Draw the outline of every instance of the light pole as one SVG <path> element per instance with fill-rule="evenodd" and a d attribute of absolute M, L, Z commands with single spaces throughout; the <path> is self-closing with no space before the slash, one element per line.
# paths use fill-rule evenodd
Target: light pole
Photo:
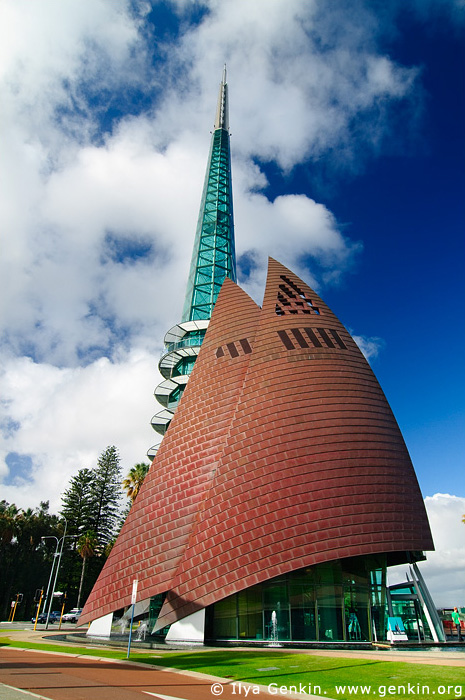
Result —
<path fill-rule="evenodd" d="M 53 584 L 51 590 L 45 629 L 48 629 L 49 619 L 58 575 L 63 549 L 65 539 L 77 537 L 77 535 L 66 535 L 67 525 L 67 520 L 63 517 L 65 524 L 64 535 L 59 539 L 55 536 L 45 536 L 40 539 L 46 539 L 51 538 L 57 540 L 56 549 L 54 555 L 47 591 L 47 597 L 49 592 L 53 576 L 53 572 L 56 558 L 58 557 Z"/>
<path fill-rule="evenodd" d="M 55 565 L 55 561 L 57 556 L 59 541 L 58 537 L 54 536 L 43 536 L 40 540 L 51 539 L 55 539 L 57 544 L 56 545 L 56 549 L 54 555 L 53 554 L 52 566 L 47 587 L 45 599 L 45 607 L 49 601 L 49 594 Z M 48 615 L 47 617 L 47 626 L 48 624 Z M 49 613 L 50 615 L 50 610 Z"/>

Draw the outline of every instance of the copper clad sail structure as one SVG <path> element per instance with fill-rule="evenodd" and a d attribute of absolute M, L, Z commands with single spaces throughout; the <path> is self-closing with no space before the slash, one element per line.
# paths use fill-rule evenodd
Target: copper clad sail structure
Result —
<path fill-rule="evenodd" d="M 200 352 L 180 403 L 148 475 L 83 611 L 82 624 L 130 604 L 133 579 L 139 580 L 138 601 L 163 592 L 167 594 L 155 628 L 159 629 L 244 589 L 277 576 L 325 562 L 383 553 L 390 565 L 421 557 L 421 551 L 434 549 L 420 489 L 401 432 L 376 377 L 348 331 L 315 292 L 283 265 L 270 259 L 263 307 L 259 307 L 230 279 L 224 281 Z"/>

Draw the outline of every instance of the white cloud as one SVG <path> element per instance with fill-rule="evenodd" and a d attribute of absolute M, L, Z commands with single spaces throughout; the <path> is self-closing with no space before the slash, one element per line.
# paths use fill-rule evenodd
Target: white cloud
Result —
<path fill-rule="evenodd" d="M 365 357 L 368 361 L 377 357 L 380 351 L 384 348 L 385 344 L 383 339 L 378 337 L 368 337 L 357 335 L 351 335 Z"/>
<path fill-rule="evenodd" d="M 301 276 L 317 290 L 322 283 L 314 271 L 323 269 L 323 276 L 329 272 L 334 279 L 351 265 L 353 259 L 361 250 L 361 244 L 352 242 L 343 237 L 333 216 L 326 207 L 303 195 L 289 195 L 277 197 L 272 203 L 262 194 L 250 192 L 242 194 L 240 211 L 236 217 L 236 228 L 241 232 L 237 247 L 239 258 L 242 255 L 253 264 L 251 276 L 241 281 L 242 287 L 260 304 L 262 300 L 264 288 L 268 255 L 275 258 Z"/>
<path fill-rule="evenodd" d="M 20 478 L 16 484 L 13 479 L 2 486 L 2 498 L 21 507 L 35 507 L 43 500 L 50 500 L 53 513 L 60 508 L 60 498 L 71 476 L 81 468 L 95 466 L 99 455 L 107 445 L 116 445 L 120 452 L 124 474 L 137 462 L 144 461 L 146 452 L 150 445 L 159 442 L 149 424 L 150 417 L 155 411 L 153 390 L 160 380 L 154 357 L 143 350 L 134 349 L 114 363 L 102 357 L 86 367 L 61 369 L 44 363 L 37 364 L 28 358 L 13 359 L 6 364 L 2 381 L 1 423 L 3 430 L 1 445 L 2 464 L 9 452 L 32 458 L 32 472 L 27 479 Z"/>
<path fill-rule="evenodd" d="M 121 87 L 141 83 L 145 76 L 145 44 L 140 41 L 138 20 L 130 15 L 128 0 L 69 0 L 59 3 L 49 0 L 31 4 L 25 0 L 5 0 L 0 7 L 1 40 L 0 45 L 0 76 L 2 76 L 4 104 L 14 110 L 17 124 L 28 131 L 33 124 L 34 140 L 57 146 L 57 137 L 63 147 L 63 137 L 80 134 L 85 136 L 93 121 L 88 98 L 90 94 L 85 95 L 84 88 L 92 95 L 103 92 L 111 99 L 111 91 Z"/>
<path fill-rule="evenodd" d="M 189 89 L 188 80 L 181 96 L 170 95 L 173 104 L 179 105 L 164 116 L 180 124 L 186 107 L 192 113 L 199 111 L 198 94 L 199 87 L 205 97 L 200 108 L 203 120 L 209 117 L 207 106 L 214 98 L 214 88 L 211 83 L 212 76 L 226 60 L 231 77 L 231 123 L 233 134 L 240 135 L 236 146 L 241 153 L 255 156 L 264 161 L 275 160 L 285 169 L 335 148 L 340 162 L 356 167 L 373 148 L 378 149 L 389 132 L 387 116 L 391 105 L 405 98 L 410 99 L 418 70 L 396 65 L 386 55 L 379 55 L 375 39 L 380 30 L 375 17 L 363 4 L 332 3 L 332 7 L 315 0 L 304 5 L 298 0 L 267 0 L 251 3 L 246 0 L 212 0 L 206 4 L 211 10 L 203 23 L 184 35 L 175 48 L 173 56 L 181 66 L 187 63 L 193 65 L 189 80 L 196 90 Z"/>
<path fill-rule="evenodd" d="M 45 2 L 33 7 L 21 0 L 2 4 L 3 100 L 9 135 L 2 160 L 9 192 L 0 210 L 1 231 L 7 232 L 0 271 L 8 292 L 3 298 L 4 340 L 13 354 L 32 353 L 34 357 L 63 366 L 80 364 L 82 357 L 109 356 L 122 337 L 146 340 L 173 322 L 181 307 L 208 145 L 207 126 L 213 118 L 219 68 L 226 58 L 232 77 L 231 121 L 240 138 L 235 139 L 235 199 L 238 255 L 247 251 L 257 263 L 248 282 L 250 291 L 262 285 L 264 261 L 269 253 L 308 274 L 308 257 L 313 259 L 314 281 L 336 279 L 349 264 L 358 246 L 342 236 L 331 212 L 304 195 L 280 197 L 272 203 L 258 193 L 266 181 L 251 156 L 275 160 L 285 168 L 342 143 L 355 145 L 361 137 L 351 133 L 350 120 L 383 101 L 397 100 L 411 91 L 415 70 L 401 68 L 377 53 L 369 21 L 365 34 L 355 29 L 354 19 L 343 12 L 335 26 L 316 1 L 303 6 L 297 0 L 248 3 L 243 0 L 205 3 L 209 11 L 202 22 L 188 28 L 168 50 L 166 62 L 149 67 L 150 39 L 144 22 L 149 6 L 141 3 L 135 9 L 125 0 L 76 1 Z M 152 255 L 128 264 L 107 257 L 107 235 L 145 245 Z M 146 96 L 156 92 L 157 100 L 145 114 L 128 113 L 128 92 L 142 87 Z M 124 112 L 106 135 L 100 132 L 101 119 L 114 107 Z M 368 120 L 363 139 L 374 143 L 385 122 L 379 118 Z M 170 282 L 170 305 L 160 303 Z M 180 4 L 179 11 L 190 12 L 189 5 Z"/>
<path fill-rule="evenodd" d="M 447 494 L 436 493 L 433 497 L 425 497 L 425 504 L 435 546 L 435 552 L 427 552 L 427 561 L 420 562 L 419 566 L 435 604 L 438 608 L 458 606 L 465 607 L 465 526 L 462 522 L 462 518 L 465 513 L 465 498 Z M 389 584 L 405 581 L 405 567 L 400 566 L 389 569 Z"/>

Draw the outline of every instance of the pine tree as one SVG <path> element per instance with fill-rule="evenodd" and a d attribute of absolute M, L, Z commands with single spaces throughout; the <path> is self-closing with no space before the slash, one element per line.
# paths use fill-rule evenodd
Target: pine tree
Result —
<path fill-rule="evenodd" d="M 74 534 L 79 537 L 89 529 L 91 528 L 92 512 L 92 489 L 91 487 L 94 476 L 92 470 L 84 468 L 79 470 L 78 474 L 71 478 L 69 487 L 64 493 L 62 497 L 63 507 L 60 514 L 67 520 L 68 525 L 67 529 L 69 534 Z"/>
<path fill-rule="evenodd" d="M 68 603 L 75 607 L 79 583 L 81 564 L 77 549 L 77 544 L 80 537 L 91 528 L 92 510 L 92 493 L 91 486 L 93 478 L 92 469 L 84 468 L 79 470 L 77 474 L 70 479 L 69 485 L 62 497 L 62 506 L 61 514 L 67 521 L 67 535 L 75 535 L 74 539 L 68 539 L 63 553 L 60 588 L 66 590 Z"/>
<path fill-rule="evenodd" d="M 114 536 L 119 516 L 119 504 L 122 496 L 121 487 L 121 474 L 120 459 L 116 446 L 110 446 L 99 456 L 97 467 L 92 470 L 91 494 L 92 510 L 89 529 L 93 530 L 103 550 Z"/>
<path fill-rule="evenodd" d="M 70 540 L 70 550 L 64 552 L 63 573 L 59 578 L 66 578 L 62 586 L 67 592 L 69 604 L 75 605 L 75 601 L 84 602 L 103 566 L 107 555 L 107 546 L 114 538 L 120 516 L 119 505 L 122 493 L 120 460 L 116 446 L 109 446 L 102 452 L 95 467 L 91 469 L 81 469 L 72 479 L 62 498 L 63 506 L 61 513 L 68 521 L 68 533 L 76 536 L 75 540 Z M 98 544 L 91 557 L 89 553 L 81 560 L 79 553 L 80 543 L 84 541 L 90 531 Z"/>

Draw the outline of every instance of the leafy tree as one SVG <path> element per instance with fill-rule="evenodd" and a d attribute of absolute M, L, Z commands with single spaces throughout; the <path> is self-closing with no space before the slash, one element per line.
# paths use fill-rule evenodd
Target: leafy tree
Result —
<path fill-rule="evenodd" d="M 76 535 L 75 539 L 67 537 L 63 542 L 63 554 L 56 587 L 67 592 L 68 605 L 73 606 L 76 597 L 80 603 L 90 591 L 102 568 L 117 532 L 121 515 L 119 506 L 122 493 L 120 460 L 116 446 L 106 447 L 94 469 L 81 469 L 71 480 L 63 495 L 61 517 L 49 514 L 49 502 L 42 502 L 38 508 L 21 509 L 5 500 L 0 501 L 0 615 L 4 618 L 8 616 L 11 601 L 18 592 L 23 593 L 24 601 L 20 607 L 19 615 L 25 620 L 35 612 L 34 593 L 41 588 L 45 590 L 49 579 L 57 543 L 65 533 L 65 519 L 67 524 L 66 535 Z M 96 540 L 92 546 L 92 536 Z"/>
<path fill-rule="evenodd" d="M 94 531 L 93 530 L 89 530 L 79 538 L 77 549 L 82 559 L 82 566 L 80 583 L 76 607 L 80 606 L 82 592 L 86 565 L 87 560 L 95 555 L 99 543 Z"/>
<path fill-rule="evenodd" d="M 16 505 L 1 501 L 0 506 L 0 612 L 3 618 L 8 615 L 10 603 L 18 592 L 23 594 L 23 600 L 16 617 L 26 619 L 34 612 L 34 594 L 37 588 L 44 588 L 49 576 L 52 558 L 49 554 L 52 547 L 48 546 L 49 540 L 41 540 L 46 536 L 60 537 L 62 533 L 62 526 L 57 516 L 49 514 L 49 502 L 42 502 L 38 508 L 18 509 Z"/>
<path fill-rule="evenodd" d="M 150 467 L 150 465 L 145 463 L 139 463 L 132 467 L 122 483 L 129 499 L 134 503 Z"/>
<path fill-rule="evenodd" d="M 11 597 L 12 587 L 12 580 L 15 570 L 15 558 L 16 542 L 15 540 L 18 529 L 17 519 L 19 512 L 15 504 L 10 504 L 2 499 L 0 506 L 0 564 L 2 573 L 1 578 L 2 583 L 1 588 L 1 604 L 2 618 L 5 619 L 7 611 L 9 614 L 8 604 Z"/>
<path fill-rule="evenodd" d="M 16 505 L 7 503 L 4 499 L 0 504 L 0 540 L 3 545 L 9 545 L 16 534 L 17 528 L 17 524 L 16 519 L 19 512 Z"/>

